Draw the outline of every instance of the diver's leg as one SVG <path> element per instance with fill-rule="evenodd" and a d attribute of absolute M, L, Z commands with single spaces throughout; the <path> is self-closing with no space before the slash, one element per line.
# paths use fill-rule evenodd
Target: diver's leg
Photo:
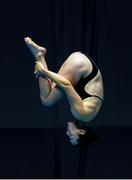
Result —
<path fill-rule="evenodd" d="M 35 74 L 37 75 L 39 79 L 40 97 L 43 104 L 48 106 L 52 105 L 60 99 L 63 95 L 64 94 L 62 90 L 57 86 L 56 85 L 54 81 L 52 84 L 52 79 L 49 78 L 45 76 L 38 76 L 39 75 L 40 75 L 38 71 L 35 68 Z M 63 64 L 58 73 L 59 74 L 60 74 L 67 79 L 74 85 L 77 83 L 81 75 L 78 68 L 76 68 L 75 65 L 76 64 L 80 64 L 77 62 L 83 62 L 85 58 L 80 54 L 82 53 L 72 53 L 68 58 Z M 40 46 L 39 46 L 35 43 L 29 38 L 28 37 L 24 39 L 27 45 L 31 51 L 37 62 L 41 62 L 42 66 L 43 64 L 44 69 L 48 69 L 45 59 L 45 57 L 46 49 Z M 76 69 L 78 70 L 78 72 L 72 73 L 77 70 Z M 73 67 L 75 67 L 75 68 L 73 70 Z M 84 65 L 83 67 L 85 67 Z"/>
<path fill-rule="evenodd" d="M 72 113 L 75 118 L 86 123 L 91 122 L 89 121 L 93 120 L 100 108 L 101 104 L 100 100 L 94 97 L 91 97 L 84 100 L 86 101 L 82 101 L 81 97 L 77 94 L 72 85 L 68 80 L 61 75 L 55 73 L 50 71 L 43 68 L 42 64 L 38 62 L 36 65 L 36 68 L 45 76 L 52 79 L 63 91 L 65 94 L 69 102 L 71 110 Z M 80 129 L 72 122 L 70 122 L 68 123 L 67 134 L 70 138 L 70 142 L 74 145 L 76 145 L 78 144 L 78 140 L 80 137 L 80 135 L 84 135 L 86 130 Z"/>
<path fill-rule="evenodd" d="M 42 74 L 48 78 L 49 78 L 53 81 L 62 89 L 66 96 L 70 105 L 71 111 L 74 117 L 79 120 L 87 123 L 88 122 L 92 120 L 95 116 L 99 110 L 101 105 L 100 99 L 99 101 L 98 98 L 94 97 L 90 97 L 84 100 L 83 101 L 79 95 L 78 95 L 70 81 L 66 79 L 66 78 L 61 75 L 48 70 L 44 68 L 42 64 L 39 62 L 37 62 L 36 67 L 36 69 L 40 71 Z"/>
<path fill-rule="evenodd" d="M 34 71 L 36 78 L 37 76 L 39 81 L 40 97 L 43 104 L 48 106 L 53 104 L 59 100 L 62 96 L 62 92 L 56 87 L 53 87 L 54 83 L 52 83 L 52 81 L 50 79 L 43 76 L 40 76 L 39 72 L 35 70 L 35 73 Z M 46 49 L 43 47 L 38 45 L 34 42 L 33 42 L 31 38 L 27 37 L 26 39 L 25 37 L 25 41 L 28 47 L 32 53 L 34 57 L 37 62 L 41 62 L 42 63 L 44 68 L 47 69 L 48 69 L 48 68 L 45 58 Z M 47 98 L 48 96 L 48 100 Z"/>

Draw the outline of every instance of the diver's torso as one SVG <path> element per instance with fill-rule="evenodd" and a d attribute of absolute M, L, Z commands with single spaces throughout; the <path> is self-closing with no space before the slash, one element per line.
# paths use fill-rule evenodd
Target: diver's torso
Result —
<path fill-rule="evenodd" d="M 89 59 L 92 64 L 92 71 L 88 76 L 87 74 L 79 80 L 80 81 L 76 84 L 75 89 L 82 99 L 85 99 L 92 96 L 96 96 L 100 98 L 102 101 L 104 97 L 103 86 L 103 82 L 102 78 L 101 73 L 94 61 L 87 55 L 86 55 Z"/>
<path fill-rule="evenodd" d="M 103 101 L 104 96 L 103 83 L 103 82 L 100 70 L 98 70 L 98 72 L 96 76 L 85 85 L 84 89 L 86 92 L 87 93 L 91 95 L 99 96 Z"/>

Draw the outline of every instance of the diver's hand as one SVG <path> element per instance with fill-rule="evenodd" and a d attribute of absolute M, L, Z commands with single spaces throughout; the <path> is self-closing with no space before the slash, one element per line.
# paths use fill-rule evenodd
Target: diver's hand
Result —
<path fill-rule="evenodd" d="M 34 70 L 35 77 L 37 78 L 41 75 L 42 77 L 44 74 L 44 67 L 41 62 L 36 61 L 36 64 Z"/>

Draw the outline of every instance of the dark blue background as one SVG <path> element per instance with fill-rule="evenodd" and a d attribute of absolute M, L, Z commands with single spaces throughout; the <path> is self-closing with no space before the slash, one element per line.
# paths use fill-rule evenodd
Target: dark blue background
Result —
<path fill-rule="evenodd" d="M 37 1 L 8 1 L 0 2 L 0 177 L 3 178 L 132 178 L 132 146 L 131 142 L 132 136 L 132 126 L 131 95 L 132 90 L 131 79 L 132 51 L 132 23 L 131 19 L 132 15 L 132 0 L 45 0 L 41 1 Z M 87 147 L 75 147 L 71 145 L 66 134 L 66 122 L 73 119 L 69 106 L 65 98 L 52 107 L 42 107 L 40 100 L 38 83 L 33 74 L 34 64 L 34 59 L 24 42 L 24 36 L 29 36 L 40 45 L 44 45 L 47 49 L 46 59 L 50 70 L 57 72 L 68 55 L 74 51 L 83 51 L 87 53 L 94 59 L 101 71 L 104 80 L 105 100 L 102 109 L 88 131 Z"/>

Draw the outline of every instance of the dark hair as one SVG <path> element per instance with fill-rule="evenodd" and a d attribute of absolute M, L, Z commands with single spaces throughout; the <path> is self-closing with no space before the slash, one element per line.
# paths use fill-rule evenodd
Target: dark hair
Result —
<path fill-rule="evenodd" d="M 86 131 L 87 132 L 83 135 L 80 134 L 80 136 L 78 140 L 78 145 L 76 146 L 88 146 L 92 144 L 97 142 L 100 137 L 98 133 L 97 135 L 97 131 L 96 133 L 91 127 L 88 127 L 84 125 L 81 127 L 81 129 Z"/>

